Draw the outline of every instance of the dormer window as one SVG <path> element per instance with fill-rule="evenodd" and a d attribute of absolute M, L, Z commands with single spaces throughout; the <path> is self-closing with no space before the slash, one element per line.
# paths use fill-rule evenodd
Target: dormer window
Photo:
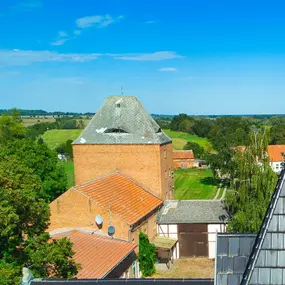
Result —
<path fill-rule="evenodd" d="M 118 128 L 111 128 L 106 130 L 105 129 L 105 133 L 128 133 L 122 129 Z"/>
<path fill-rule="evenodd" d="M 156 133 L 161 133 L 162 132 L 161 128 L 159 128 Z"/>

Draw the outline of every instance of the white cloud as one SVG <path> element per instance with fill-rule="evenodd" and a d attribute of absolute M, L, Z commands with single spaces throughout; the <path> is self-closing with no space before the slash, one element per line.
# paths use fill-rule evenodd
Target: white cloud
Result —
<path fill-rule="evenodd" d="M 59 46 L 64 44 L 67 41 L 71 39 L 73 39 L 64 31 L 59 31 L 58 34 L 57 38 L 50 44 L 54 46 Z"/>
<path fill-rule="evenodd" d="M 67 40 L 68 42 L 68 39 L 57 39 L 59 40 L 56 40 L 50 44 L 54 46 L 59 46 L 63 45 Z"/>
<path fill-rule="evenodd" d="M 108 14 L 105 15 L 100 15 L 88 16 L 77 19 L 76 22 L 77 27 L 82 29 L 87 28 L 89 28 L 95 26 L 99 28 L 106 27 L 111 24 L 124 18 L 123 14 L 119 16 L 114 18 Z"/>
<path fill-rule="evenodd" d="M 80 35 L 82 31 L 80 30 L 74 30 L 74 35 Z"/>
<path fill-rule="evenodd" d="M 63 38 L 64 37 L 68 37 L 68 34 L 64 31 L 59 31 L 58 34 L 60 35 L 58 36 Z"/>
<path fill-rule="evenodd" d="M 154 20 L 148 20 L 150 21 L 146 21 L 145 24 L 153 24 L 157 22 Z"/>
<path fill-rule="evenodd" d="M 160 68 L 159 71 L 168 72 L 173 72 L 177 71 L 177 69 L 172 67 L 168 67 L 164 68 Z"/>
<path fill-rule="evenodd" d="M 87 54 L 65 53 L 60 53 L 48 51 L 41 51 L 21 50 L 16 49 L 12 50 L 0 50 L 0 66 L 13 66 L 30 65 L 35 63 L 50 62 L 86 62 L 94 60 L 98 58 L 100 54 L 93 53 Z"/>
<path fill-rule="evenodd" d="M 184 56 L 179 55 L 175 52 L 171 51 L 160 51 L 152 53 L 136 54 L 107 54 L 109 55 L 116 59 L 122 60 L 139 61 L 157 61 L 171 59 L 179 58 L 183 58 Z"/>

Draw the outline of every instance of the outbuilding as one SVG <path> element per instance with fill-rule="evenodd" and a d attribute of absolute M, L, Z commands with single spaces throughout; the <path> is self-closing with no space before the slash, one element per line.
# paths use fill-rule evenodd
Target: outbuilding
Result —
<path fill-rule="evenodd" d="M 210 258 L 215 258 L 216 238 L 216 232 L 225 232 L 228 219 L 228 214 L 225 208 L 224 202 L 221 200 L 182 200 L 178 201 L 172 200 L 170 201 L 164 201 L 164 204 L 159 213 L 157 219 L 158 234 L 161 236 L 178 239 L 178 257 L 195 257 L 202 256 Z"/>

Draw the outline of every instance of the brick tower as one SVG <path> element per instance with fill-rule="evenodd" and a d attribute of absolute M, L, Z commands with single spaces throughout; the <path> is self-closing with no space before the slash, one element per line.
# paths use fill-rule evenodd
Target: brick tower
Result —
<path fill-rule="evenodd" d="M 172 159 L 172 142 L 170 138 L 166 136 L 158 125 L 146 111 L 136 97 L 130 96 L 111 96 L 106 99 L 104 104 L 94 116 L 82 133 L 73 143 L 73 152 L 75 171 L 75 181 L 77 185 L 87 181 L 112 172 L 118 170 L 136 181 L 164 200 L 174 198 L 173 190 Z"/>

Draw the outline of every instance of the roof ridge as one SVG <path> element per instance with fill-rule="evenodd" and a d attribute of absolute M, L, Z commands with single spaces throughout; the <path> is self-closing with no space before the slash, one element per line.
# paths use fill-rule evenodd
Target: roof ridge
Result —
<path fill-rule="evenodd" d="M 121 175 L 132 182 L 136 185 L 141 188 L 148 193 L 158 199 L 162 201 L 163 203 L 163 200 L 161 199 L 154 193 L 150 190 L 148 189 L 146 189 L 146 187 L 131 177 L 121 172 L 118 173 Z"/>
<path fill-rule="evenodd" d="M 106 178 L 117 173 L 120 173 L 120 171 L 116 169 L 116 170 L 113 171 L 107 174 L 102 175 L 90 180 L 88 180 L 79 184 L 73 186 L 69 189 L 67 190 L 73 189 L 71 188 L 75 188 L 88 184 L 99 180 L 102 179 Z"/>

